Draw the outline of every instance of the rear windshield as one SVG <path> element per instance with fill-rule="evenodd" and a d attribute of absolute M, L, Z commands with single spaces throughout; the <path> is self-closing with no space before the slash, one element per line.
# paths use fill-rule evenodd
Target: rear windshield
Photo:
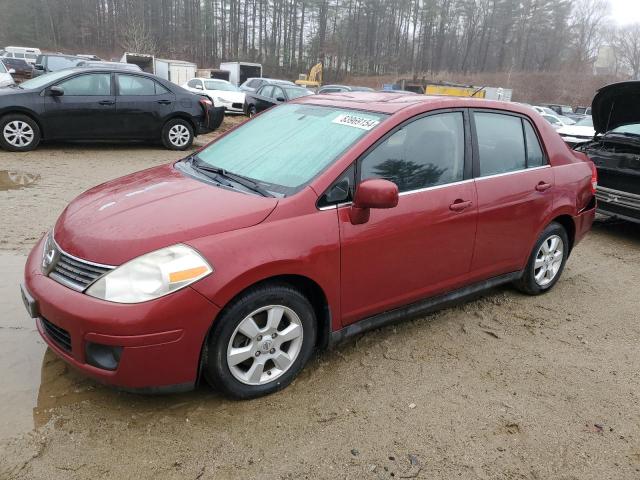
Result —
<path fill-rule="evenodd" d="M 211 165 L 255 180 L 272 193 L 281 196 L 290 195 L 304 187 L 317 175 L 331 164 L 346 150 L 387 117 L 383 114 L 301 104 L 285 104 L 271 109 L 226 135 L 203 150 L 198 155 L 199 159 Z"/>

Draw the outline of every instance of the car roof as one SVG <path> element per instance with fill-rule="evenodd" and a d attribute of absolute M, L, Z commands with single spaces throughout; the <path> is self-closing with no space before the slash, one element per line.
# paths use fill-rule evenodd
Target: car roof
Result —
<path fill-rule="evenodd" d="M 340 108 L 368 111 L 389 114 L 393 114 L 412 107 L 420 107 L 424 110 L 455 108 L 476 108 L 504 110 L 530 116 L 532 110 L 528 107 L 507 102 L 466 97 L 434 96 L 399 93 L 394 94 L 375 92 L 342 92 L 344 93 L 321 94 L 308 96 L 293 100 L 293 102 Z"/>
<path fill-rule="evenodd" d="M 226 83 L 230 84 L 232 82 L 227 81 L 227 80 L 215 78 L 199 77 L 195 77 L 192 79 L 201 80 L 214 81 Z"/>

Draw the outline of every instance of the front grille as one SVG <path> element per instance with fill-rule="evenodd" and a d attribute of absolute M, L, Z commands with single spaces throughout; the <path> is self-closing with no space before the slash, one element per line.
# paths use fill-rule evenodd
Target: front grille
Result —
<path fill-rule="evenodd" d="M 62 251 L 58 247 L 58 251 L 49 274 L 50 278 L 68 287 L 78 291 L 83 291 L 98 278 L 107 272 L 113 269 L 113 267 L 95 264 L 71 256 Z"/>
<path fill-rule="evenodd" d="M 71 338 L 68 332 L 60 327 L 57 326 L 45 319 L 41 317 L 40 319 L 43 328 L 47 336 L 57 345 L 67 352 L 71 352 L 72 348 L 71 343 Z"/>
<path fill-rule="evenodd" d="M 243 107 L 243 103 L 232 103 L 232 108 L 237 109 L 242 109 Z"/>

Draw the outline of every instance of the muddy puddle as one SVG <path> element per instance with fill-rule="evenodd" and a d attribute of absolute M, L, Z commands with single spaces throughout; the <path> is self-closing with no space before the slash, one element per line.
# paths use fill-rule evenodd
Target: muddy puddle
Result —
<path fill-rule="evenodd" d="M 40 175 L 20 171 L 10 170 L 0 170 L 0 191 L 17 190 L 29 187 L 36 183 L 40 179 Z"/>

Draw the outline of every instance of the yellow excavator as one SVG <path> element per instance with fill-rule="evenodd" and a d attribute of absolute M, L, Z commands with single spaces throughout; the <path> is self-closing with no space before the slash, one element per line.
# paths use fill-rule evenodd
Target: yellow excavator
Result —
<path fill-rule="evenodd" d="M 322 63 L 316 63 L 310 70 L 308 75 L 302 74 L 299 75 L 299 79 L 295 81 L 295 84 L 309 88 L 319 88 L 322 84 L 322 77 L 323 67 Z"/>

